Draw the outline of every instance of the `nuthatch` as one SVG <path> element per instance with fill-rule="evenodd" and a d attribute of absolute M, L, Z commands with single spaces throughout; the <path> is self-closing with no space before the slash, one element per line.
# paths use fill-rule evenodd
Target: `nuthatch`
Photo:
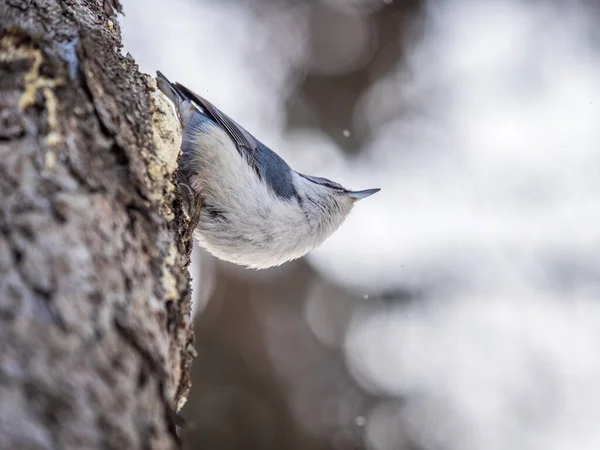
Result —
<path fill-rule="evenodd" d="M 351 191 L 328 179 L 301 174 L 295 171 L 280 157 L 208 101 L 178 83 L 171 83 L 162 73 L 157 72 L 158 87 L 173 103 L 182 126 L 182 154 L 179 161 L 179 180 L 191 193 L 190 207 L 199 211 L 194 236 L 201 246 L 220 259 L 257 269 L 280 265 L 300 257 L 317 247 L 343 223 L 356 201 L 377 193 L 379 189 Z"/>

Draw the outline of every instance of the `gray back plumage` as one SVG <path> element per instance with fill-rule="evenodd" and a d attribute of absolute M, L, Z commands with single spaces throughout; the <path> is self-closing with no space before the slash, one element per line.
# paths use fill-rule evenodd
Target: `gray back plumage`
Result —
<path fill-rule="evenodd" d="M 262 181 L 268 186 L 273 193 L 282 199 L 287 200 L 297 198 L 298 194 L 293 181 L 292 170 L 288 164 L 274 152 L 266 146 L 257 140 L 253 153 L 253 159 L 254 163 L 253 168 Z M 207 130 L 207 127 L 218 127 L 223 128 L 209 116 L 197 110 L 191 114 L 185 127 L 182 141 L 182 156 L 180 162 L 180 173 L 184 180 L 188 180 L 193 176 L 196 169 L 194 166 L 195 156 L 197 148 L 194 140 L 197 134 Z"/>
<path fill-rule="evenodd" d="M 255 138 L 249 132 L 207 100 L 191 91 L 179 83 L 171 83 L 162 73 L 158 72 L 159 80 L 159 87 L 177 106 L 182 100 L 192 102 L 201 108 L 189 115 L 184 127 L 184 132 L 182 149 L 181 174 L 187 180 L 193 173 L 192 160 L 188 160 L 196 149 L 193 143 L 195 133 L 201 132 L 208 126 L 218 126 L 230 136 L 241 156 L 262 181 L 270 188 L 273 193 L 282 199 L 289 200 L 298 196 L 292 177 L 292 170 L 286 162 L 274 152 Z"/>
<path fill-rule="evenodd" d="M 263 144 L 259 143 L 255 154 L 257 168 L 262 179 L 273 192 L 282 199 L 289 200 L 293 198 L 297 198 L 298 194 L 292 178 L 292 170 L 286 162 L 274 152 Z"/>

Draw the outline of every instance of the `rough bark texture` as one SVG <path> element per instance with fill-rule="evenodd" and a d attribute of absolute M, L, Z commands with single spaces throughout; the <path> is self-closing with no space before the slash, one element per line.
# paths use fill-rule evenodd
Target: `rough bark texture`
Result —
<path fill-rule="evenodd" d="M 192 357 L 188 264 L 191 245 L 189 231 L 172 182 L 180 140 L 168 108 L 155 90 L 152 78 L 141 75 L 131 57 L 121 55 L 120 33 L 116 19 L 117 0 L 0 0 L 0 449 L 168 449 L 177 447 L 172 413 L 184 403 L 188 387 L 188 370 Z"/>

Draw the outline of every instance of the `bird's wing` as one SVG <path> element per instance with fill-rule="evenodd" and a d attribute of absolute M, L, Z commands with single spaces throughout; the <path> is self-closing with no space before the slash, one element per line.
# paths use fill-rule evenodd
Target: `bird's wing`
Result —
<path fill-rule="evenodd" d="M 247 131 L 210 102 L 199 95 L 194 93 L 184 86 L 176 82 L 175 87 L 199 106 L 203 108 L 207 114 L 215 120 L 229 135 L 234 142 L 241 155 L 246 158 L 248 162 L 260 177 L 260 174 L 257 165 L 257 153 L 259 150 L 259 142 Z"/>

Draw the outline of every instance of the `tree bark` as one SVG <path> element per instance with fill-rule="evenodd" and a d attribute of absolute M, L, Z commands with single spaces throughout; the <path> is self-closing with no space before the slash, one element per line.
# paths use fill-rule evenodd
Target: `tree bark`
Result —
<path fill-rule="evenodd" d="M 172 112 L 155 88 L 154 79 L 140 74 L 131 57 L 120 54 L 122 46 L 115 10 L 121 8 L 116 0 L 0 0 L 0 449 L 172 449 L 178 446 L 172 411 L 180 408 L 185 401 L 193 349 L 190 324 L 189 255 L 192 246 L 188 218 L 184 216 L 173 180 L 181 138 Z"/>

